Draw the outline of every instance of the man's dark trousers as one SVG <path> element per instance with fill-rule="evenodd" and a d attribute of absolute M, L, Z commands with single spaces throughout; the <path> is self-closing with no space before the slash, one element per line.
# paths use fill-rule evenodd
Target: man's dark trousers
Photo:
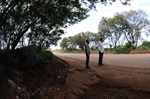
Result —
<path fill-rule="evenodd" d="M 89 58 L 90 58 L 88 53 L 86 53 L 86 68 L 90 68 L 89 65 Z"/>
<path fill-rule="evenodd" d="M 105 54 L 99 51 L 99 63 L 97 64 L 102 65 L 103 63 L 102 64 L 103 59 L 103 54 Z"/>

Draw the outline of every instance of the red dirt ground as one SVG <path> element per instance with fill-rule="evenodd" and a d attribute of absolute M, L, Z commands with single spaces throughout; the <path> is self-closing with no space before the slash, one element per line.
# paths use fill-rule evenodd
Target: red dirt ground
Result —
<path fill-rule="evenodd" d="M 150 99 L 150 74 L 149 70 L 143 70 L 124 67 L 110 66 L 106 66 L 98 67 L 96 63 L 90 63 L 92 64 L 91 69 L 86 69 L 85 67 L 85 63 L 84 61 L 63 57 L 59 57 L 69 63 L 56 63 L 51 62 L 46 64 L 44 68 L 47 70 L 39 73 L 39 75 L 33 75 L 28 78 L 28 75 L 25 75 L 24 83 L 23 83 L 25 87 L 25 91 L 19 92 L 14 93 L 12 97 L 15 97 L 13 98 L 6 98 L 9 99 Z M 9 94 L 8 97 L 10 97 Z"/>
<path fill-rule="evenodd" d="M 84 62 L 79 60 L 75 60 L 70 58 L 60 57 L 64 60 L 67 61 L 70 65 L 69 73 L 66 80 L 66 85 L 60 88 L 60 89 L 62 89 L 57 92 L 62 94 L 58 94 L 54 99 L 150 99 L 150 74 L 149 72 L 145 72 L 148 74 L 142 74 L 142 72 L 138 72 L 143 70 L 128 68 L 124 68 L 113 66 L 107 66 L 99 67 L 95 64 L 97 63 L 92 63 L 93 65 L 94 66 L 90 68 L 92 69 L 85 69 Z"/>

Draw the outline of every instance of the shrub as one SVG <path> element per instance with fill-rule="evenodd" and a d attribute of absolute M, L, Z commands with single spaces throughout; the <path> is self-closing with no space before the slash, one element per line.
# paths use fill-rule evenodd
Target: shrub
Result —
<path fill-rule="evenodd" d="M 1 51 L 0 54 L 0 64 L 5 67 L 5 74 L 9 74 L 11 75 L 14 71 L 15 73 L 15 69 L 20 69 L 26 72 L 30 72 L 33 68 L 34 67 L 39 63 L 40 63 L 41 59 L 41 58 L 38 54 L 35 48 L 31 47 L 23 47 L 19 49 L 18 49 L 11 51 L 13 50 L 5 51 Z"/>
<path fill-rule="evenodd" d="M 150 42 L 146 41 L 144 42 L 139 46 L 134 50 L 140 51 L 145 50 L 150 50 Z"/>
<path fill-rule="evenodd" d="M 43 51 L 39 53 L 39 55 L 42 59 L 43 60 L 53 60 L 57 58 L 53 55 L 53 53 L 49 51 L 48 51 Z"/>
<path fill-rule="evenodd" d="M 15 59 L 15 61 L 19 60 L 19 64 L 21 68 L 22 68 L 26 71 L 30 72 L 39 62 L 40 64 L 41 59 L 42 60 L 40 56 L 38 54 L 36 48 L 30 46 L 28 47 L 24 47 L 19 49 L 15 51 L 15 55 L 18 57 Z"/>

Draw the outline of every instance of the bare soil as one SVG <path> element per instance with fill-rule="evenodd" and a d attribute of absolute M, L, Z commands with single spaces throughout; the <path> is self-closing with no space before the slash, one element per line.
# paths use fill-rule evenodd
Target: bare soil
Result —
<path fill-rule="evenodd" d="M 64 94 L 64 97 L 55 99 L 150 99 L 150 70 L 146 69 L 135 68 L 121 67 L 113 66 L 109 66 L 103 65 L 105 66 L 100 67 L 95 63 L 90 63 L 92 64 L 91 69 L 86 69 L 85 66 L 85 62 L 80 60 L 76 60 L 69 58 L 61 57 L 61 58 L 69 63 L 71 67 L 70 67 L 66 85 L 62 90 Z"/>
<path fill-rule="evenodd" d="M 5 98 L 6 99 L 150 99 L 150 70 L 148 69 L 133 68 L 123 67 L 111 66 L 105 65 L 101 67 L 98 66 L 97 63 L 91 63 L 91 68 L 86 70 L 85 66 L 85 62 L 80 60 L 64 57 L 60 57 L 64 62 L 65 63 L 48 62 L 44 65 L 43 65 L 45 69 L 41 69 L 39 72 L 31 75 L 23 75 L 20 77 L 24 77 L 22 81 L 22 85 L 18 85 L 25 89 L 20 91 L 12 92 L 6 88 L 7 92 L 7 93 L 3 94 Z"/>

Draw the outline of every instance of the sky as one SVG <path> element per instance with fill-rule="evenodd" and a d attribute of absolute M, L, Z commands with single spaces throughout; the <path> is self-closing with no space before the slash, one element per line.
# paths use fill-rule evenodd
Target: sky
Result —
<path fill-rule="evenodd" d="M 108 5 L 106 6 L 101 4 L 97 4 L 96 6 L 96 10 L 92 10 L 89 12 L 90 16 L 86 19 L 80 22 L 69 27 L 65 30 L 66 32 L 63 36 L 62 34 L 62 38 L 66 37 L 73 36 L 81 32 L 85 32 L 89 31 L 95 33 L 99 32 L 98 31 L 98 26 L 100 21 L 102 17 L 113 17 L 115 13 L 120 12 L 122 12 L 132 10 L 141 10 L 145 11 L 148 16 L 149 21 L 150 19 L 150 0 L 132 0 L 129 7 L 129 5 L 125 5 L 127 6 L 121 4 L 120 1 L 121 0 L 116 0 L 117 1 L 112 4 L 113 5 Z M 58 42 L 58 46 L 54 47 L 51 48 L 53 49 L 60 49 L 59 44 L 61 40 Z M 150 41 L 150 39 L 146 38 L 146 37 L 145 35 L 145 39 Z"/>

